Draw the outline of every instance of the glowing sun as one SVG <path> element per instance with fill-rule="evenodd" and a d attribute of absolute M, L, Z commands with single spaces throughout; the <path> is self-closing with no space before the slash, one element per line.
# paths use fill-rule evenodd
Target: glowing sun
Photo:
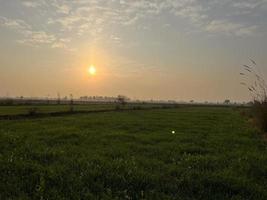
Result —
<path fill-rule="evenodd" d="M 95 66 L 91 65 L 88 69 L 88 73 L 93 76 L 96 75 L 96 70 Z"/>

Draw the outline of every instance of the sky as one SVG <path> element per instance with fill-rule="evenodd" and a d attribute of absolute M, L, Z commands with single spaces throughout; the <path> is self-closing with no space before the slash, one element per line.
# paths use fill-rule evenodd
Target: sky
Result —
<path fill-rule="evenodd" d="M 239 74 L 242 70 L 242 65 L 250 63 L 250 58 L 256 61 L 259 69 L 266 78 L 267 68 L 267 0 L 97 0 L 0 0 L 0 96 L 32 96 L 52 97 L 60 93 L 62 97 L 72 94 L 77 98 L 81 96 L 116 96 L 120 94 L 128 96 L 133 99 L 191 100 L 200 101 L 222 101 L 227 98 L 236 101 L 247 101 L 250 97 L 246 88 L 240 84 L 243 78 Z M 93 64 L 97 70 L 95 77 L 89 74 L 87 68 Z"/>

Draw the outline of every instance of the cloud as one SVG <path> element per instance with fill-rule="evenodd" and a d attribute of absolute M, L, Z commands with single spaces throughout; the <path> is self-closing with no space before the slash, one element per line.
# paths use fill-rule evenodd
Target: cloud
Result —
<path fill-rule="evenodd" d="M 43 5 L 46 3 L 42 0 L 37 0 L 39 1 L 33 0 L 24 0 L 20 3 L 24 6 L 30 8 L 35 8 Z"/>
<path fill-rule="evenodd" d="M 260 5 L 261 4 L 265 2 L 263 1 L 253 0 L 255 1 L 243 1 L 235 2 L 233 3 L 233 7 L 241 9 L 253 9 Z"/>
<path fill-rule="evenodd" d="M 29 7 L 34 8 L 38 7 L 40 4 L 37 2 L 26 1 L 21 3 L 26 7 Z"/>
<path fill-rule="evenodd" d="M 0 25 L 3 26 L 10 28 L 10 29 L 21 30 L 21 31 L 31 29 L 31 26 L 26 23 L 22 20 L 18 19 L 9 19 L 5 17 L 0 16 Z"/>
<path fill-rule="evenodd" d="M 247 26 L 237 23 L 230 22 L 225 20 L 213 20 L 206 26 L 205 30 L 211 33 L 222 34 L 226 35 L 239 36 L 250 36 L 254 35 L 256 30 L 257 30 L 257 26 L 253 25 L 254 26 Z"/>
<path fill-rule="evenodd" d="M 57 12 L 63 14 L 69 14 L 70 10 L 71 10 L 71 6 L 65 3 L 60 3 L 56 1 L 51 4 L 52 5 L 55 7 Z"/>
<path fill-rule="evenodd" d="M 111 38 L 118 45 L 124 38 L 114 39 L 118 37 L 116 33 L 125 28 L 138 26 L 139 30 L 148 30 L 153 31 L 150 22 L 162 23 L 159 27 L 165 24 L 178 28 L 183 20 L 182 29 L 177 31 L 189 30 L 186 27 L 190 27 L 190 32 L 195 33 L 203 32 L 211 34 L 233 36 L 250 36 L 254 35 L 260 27 L 256 20 L 253 20 L 253 12 L 262 15 L 261 12 L 257 13 L 256 11 L 267 7 L 267 0 L 237 0 L 233 2 L 229 0 L 164 0 L 166 1 L 158 0 L 78 0 L 74 1 L 66 0 L 24 0 L 19 2 L 23 9 L 32 8 L 32 14 L 39 17 L 34 19 L 41 19 L 40 24 L 37 24 L 31 19 L 25 21 L 21 19 L 12 19 L 5 17 L 0 17 L 0 25 L 15 30 L 25 37 L 19 42 L 24 43 L 29 43 L 38 45 L 43 44 L 48 44 L 53 48 L 66 48 L 70 43 L 59 40 L 70 35 L 75 39 L 84 36 L 92 38 L 94 40 L 106 40 Z M 27 16 L 30 18 L 35 16 Z"/>
<path fill-rule="evenodd" d="M 33 30 L 32 26 L 28 24 L 24 21 L 20 19 L 9 19 L 5 17 L 0 16 L 0 26 L 6 27 L 10 29 L 14 30 L 20 34 L 25 38 L 21 39 L 16 40 L 18 43 L 27 45 L 36 46 L 42 45 L 44 44 L 49 45 L 53 48 L 58 47 L 56 48 L 61 48 L 68 49 L 66 44 L 70 42 L 70 38 L 58 38 L 55 34 L 49 33 L 46 32 L 42 30 L 40 31 Z"/>
<path fill-rule="evenodd" d="M 58 24 L 62 27 L 59 29 L 63 32 L 73 32 L 79 36 L 86 35 L 99 38 L 107 32 L 107 28 L 114 26 L 141 26 L 148 27 L 150 24 L 144 24 L 143 19 L 150 19 L 152 20 L 157 16 L 163 15 L 167 13 L 171 14 L 177 18 L 187 19 L 188 23 L 203 31 L 212 32 L 219 34 L 236 35 L 236 36 L 243 35 L 253 35 L 252 32 L 256 30 L 256 25 L 253 26 L 249 24 L 246 27 L 243 22 L 234 22 L 226 16 L 236 12 L 236 9 L 244 9 L 249 10 L 254 9 L 258 6 L 266 3 L 266 0 L 248 0 L 236 1 L 230 4 L 228 0 L 217 1 L 187 0 L 168 0 L 164 1 L 158 0 L 100 0 L 102 1 L 92 0 L 69 1 L 65 0 L 51 0 L 51 3 L 44 5 L 48 6 L 58 14 L 55 18 L 48 18 L 48 25 Z M 218 11 L 218 13 L 223 11 L 228 13 L 216 18 L 212 12 Z M 41 1 L 43 6 L 45 2 Z M 26 1 L 28 3 L 34 1 Z"/>
<path fill-rule="evenodd" d="M 26 39 L 19 40 L 18 42 L 24 44 L 38 45 L 41 44 L 52 44 L 57 40 L 55 36 L 53 34 L 49 34 L 43 31 L 27 31 L 25 35 L 26 37 Z"/>
<path fill-rule="evenodd" d="M 56 39 L 54 35 L 53 34 L 49 34 L 43 31 L 33 31 L 32 27 L 24 21 L 20 19 L 9 19 L 5 17 L 0 17 L 0 25 L 15 30 L 19 33 L 23 35 L 26 38 L 21 40 L 20 39 L 20 43 L 26 43 L 28 42 L 32 44 L 39 44 L 43 43 L 44 44 L 48 44 L 54 42 Z"/>
<path fill-rule="evenodd" d="M 176 9 L 173 11 L 176 16 L 180 16 L 180 17 L 189 19 L 190 20 L 194 23 L 199 23 L 203 21 L 203 20 L 207 18 L 207 15 L 202 13 L 204 12 L 204 10 L 202 6 L 198 5 L 196 7 L 196 5 L 194 6 L 187 6 L 177 9 Z"/>

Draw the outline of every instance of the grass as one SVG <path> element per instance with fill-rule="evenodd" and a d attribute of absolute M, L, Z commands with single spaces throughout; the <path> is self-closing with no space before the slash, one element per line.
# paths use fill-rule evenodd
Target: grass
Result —
<path fill-rule="evenodd" d="M 70 105 L 20 105 L 18 106 L 0 106 L 0 116 L 4 116 L 8 115 L 12 116 L 13 115 L 22 115 L 29 114 L 30 111 L 34 109 L 38 115 L 38 113 L 48 113 L 65 112 L 69 112 L 70 110 Z M 157 104 L 128 104 L 124 105 L 110 104 L 89 104 L 85 105 L 73 105 L 73 111 L 88 111 L 109 110 L 115 110 L 118 105 L 121 109 L 142 108 L 160 107 L 163 105 Z"/>
<path fill-rule="evenodd" d="M 246 82 L 241 82 L 241 84 L 245 86 L 248 90 L 250 95 L 252 98 L 252 110 L 255 123 L 262 131 L 266 133 L 267 131 L 267 85 L 263 75 L 259 69 L 255 61 L 251 59 L 250 60 L 250 65 L 243 65 L 243 71 L 245 72 L 240 73 L 241 76 L 246 78 L 243 80 Z"/>
<path fill-rule="evenodd" d="M 3 115 L 11 115 L 28 114 L 29 110 L 35 108 L 36 108 L 38 113 L 47 113 L 60 112 L 69 111 L 70 109 L 70 105 L 23 105 L 19 106 L 1 106 L 0 109 L 0 116 Z M 90 105 L 76 105 L 75 104 L 74 109 L 78 111 L 84 110 L 86 111 L 90 110 L 105 109 L 110 109 L 114 108 L 114 105 L 104 104 L 92 104 Z"/>
<path fill-rule="evenodd" d="M 186 199 L 223 199 L 267 199 L 267 146 L 241 116 L 238 111 L 228 108 L 204 107 L 185 107 L 176 109 L 99 113 L 84 114 L 22 120 L 0 120 L 0 199 Z M 174 129 L 177 134 L 171 134 Z"/>
<path fill-rule="evenodd" d="M 266 99 L 264 101 L 258 102 L 260 101 L 255 101 L 253 104 L 252 110 L 254 119 L 255 119 L 255 125 L 257 125 L 266 135 L 267 131 L 267 96 Z"/>

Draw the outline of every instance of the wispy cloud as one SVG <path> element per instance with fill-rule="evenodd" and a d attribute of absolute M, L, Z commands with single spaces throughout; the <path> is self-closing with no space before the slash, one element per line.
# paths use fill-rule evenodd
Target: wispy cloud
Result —
<path fill-rule="evenodd" d="M 253 35 L 249 34 L 256 30 L 256 24 L 244 24 L 241 19 L 239 22 L 235 22 L 228 18 L 221 16 L 218 18 L 211 13 L 215 11 L 222 12 L 222 9 L 230 15 L 236 12 L 236 9 L 240 9 L 251 10 L 256 8 L 261 5 L 266 4 L 266 0 L 249 0 L 237 1 L 232 3 L 227 0 L 221 1 L 208 1 L 186 0 L 169 0 L 165 1 L 153 0 L 117 0 L 109 1 L 105 0 L 99 1 L 92 1 L 86 0 L 73 2 L 60 0 L 54 2 L 53 5 L 59 13 L 70 13 L 67 15 L 61 16 L 56 19 L 50 20 L 49 23 L 59 23 L 64 31 L 77 30 L 78 35 L 86 34 L 90 31 L 93 35 L 97 35 L 103 31 L 104 32 L 106 27 L 114 24 L 124 26 L 134 26 L 144 19 L 152 19 L 157 16 L 163 15 L 167 13 L 172 14 L 178 18 L 188 19 L 189 23 L 197 27 L 202 26 L 202 31 L 215 32 L 214 30 L 222 30 L 222 34 L 231 33 L 236 36 L 243 35 Z M 219 31 L 216 33 L 220 35 Z"/>
<path fill-rule="evenodd" d="M 235 7 L 241 9 L 252 9 L 256 8 L 256 7 L 261 5 L 261 4 L 265 2 L 263 1 L 259 1 L 256 0 L 252 1 L 243 1 L 233 2 L 233 7 Z"/>
<path fill-rule="evenodd" d="M 18 40 L 19 43 L 26 44 L 36 45 L 45 44 L 52 44 L 57 40 L 55 36 L 53 34 L 49 34 L 43 31 L 28 31 L 30 30 L 26 31 L 25 32 L 26 39 Z"/>
<path fill-rule="evenodd" d="M 25 0 L 27 1 L 23 1 L 21 2 L 23 6 L 31 8 L 35 8 L 41 6 L 42 5 L 42 1 L 35 1 Z"/>
<path fill-rule="evenodd" d="M 254 25 L 250 26 L 243 25 L 241 24 L 231 22 L 224 20 L 213 20 L 207 25 L 205 29 L 209 32 L 215 34 L 222 34 L 236 36 L 250 36 L 254 35 L 258 27 Z"/>
<path fill-rule="evenodd" d="M 16 31 L 23 36 L 23 39 L 18 39 L 17 42 L 21 44 L 29 45 L 34 46 L 38 46 L 44 44 L 49 45 L 53 48 L 61 48 L 68 49 L 66 43 L 70 43 L 70 39 L 64 39 L 58 38 L 55 34 L 44 32 L 46 31 L 39 31 L 33 30 L 32 26 L 28 24 L 24 21 L 20 19 L 9 19 L 5 17 L 0 17 L 0 26 L 3 26 L 11 29 Z"/>
<path fill-rule="evenodd" d="M 20 2 L 22 9 L 32 9 L 32 13 L 42 19 L 41 24 L 34 24 L 33 20 L 11 19 L 6 16 L 0 18 L 1 25 L 19 32 L 26 38 L 20 40 L 21 43 L 42 44 L 50 44 L 51 48 L 60 47 L 65 48 L 70 44 L 60 39 L 67 37 L 66 35 L 71 35 L 72 38 L 86 36 L 93 38 L 94 40 L 105 39 L 110 39 L 119 44 L 123 38 L 118 39 L 119 37 L 116 33 L 125 28 L 130 27 L 142 26 L 144 30 L 154 31 L 150 27 L 151 22 L 160 19 L 165 19 L 162 23 L 171 26 L 178 26 L 181 19 L 187 21 L 182 26 L 189 26 L 194 33 L 193 27 L 199 32 L 219 35 L 236 36 L 253 36 L 262 25 L 258 24 L 256 20 L 253 20 L 253 14 L 257 9 L 262 10 L 267 7 L 267 0 L 238 0 L 233 2 L 228 0 L 167 0 L 87 0 L 72 1 L 66 0 L 40 0 L 36 1 L 30 0 L 24 0 Z M 242 18 L 238 15 L 242 13 Z M 170 22 L 165 20 L 170 18 Z"/>
<path fill-rule="evenodd" d="M 22 31 L 25 31 L 31 29 L 31 26 L 26 23 L 22 20 L 18 19 L 14 20 L 16 19 L 9 19 L 5 17 L 0 16 L 0 25 L 3 26 L 7 27 L 11 29 Z"/>

